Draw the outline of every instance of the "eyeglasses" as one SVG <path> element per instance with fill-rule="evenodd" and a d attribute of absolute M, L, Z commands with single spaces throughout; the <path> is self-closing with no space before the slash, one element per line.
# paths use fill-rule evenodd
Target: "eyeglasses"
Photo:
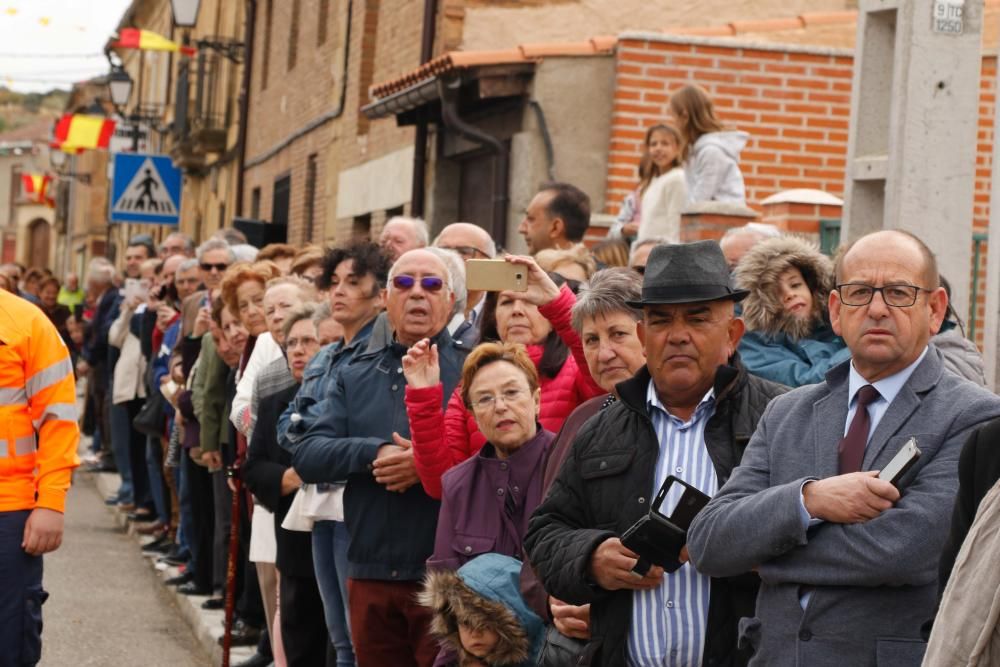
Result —
<path fill-rule="evenodd" d="M 213 269 L 219 272 L 223 272 L 227 269 L 229 265 L 225 263 L 200 263 L 200 269 L 206 272 L 211 272 Z"/>
<path fill-rule="evenodd" d="M 489 257 L 486 253 L 479 249 L 471 246 L 445 246 L 436 246 L 442 249 L 454 251 L 464 258 L 474 258 L 477 254 L 487 258 Z"/>
<path fill-rule="evenodd" d="M 508 405 L 521 399 L 525 395 L 526 390 L 519 388 L 510 388 L 503 391 L 497 396 L 490 394 L 483 395 L 472 401 L 472 410 L 483 413 L 491 411 L 495 408 L 497 399 L 502 399 L 504 404 Z"/>
<path fill-rule="evenodd" d="M 291 350 L 300 346 L 305 347 L 319 344 L 319 340 L 315 337 L 310 337 L 297 338 L 291 338 L 287 339 L 285 344 L 286 350 Z"/>
<path fill-rule="evenodd" d="M 906 284 L 896 284 L 877 287 L 862 283 L 848 283 L 835 286 L 843 304 L 849 306 L 864 306 L 870 304 L 876 292 L 880 292 L 886 305 L 900 308 L 913 306 L 920 291 L 929 292 L 934 290 Z"/>
<path fill-rule="evenodd" d="M 424 291 L 431 292 L 436 292 L 441 290 L 444 286 L 444 282 L 442 278 L 434 276 L 426 276 L 419 279 L 419 284 Z M 392 280 L 393 286 L 401 290 L 408 290 L 413 288 L 418 281 L 414 276 L 406 275 L 397 275 Z"/>

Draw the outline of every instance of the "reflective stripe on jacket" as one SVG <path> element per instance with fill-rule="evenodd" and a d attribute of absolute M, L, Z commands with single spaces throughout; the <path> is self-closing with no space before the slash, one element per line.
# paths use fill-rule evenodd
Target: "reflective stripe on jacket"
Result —
<path fill-rule="evenodd" d="M 79 464 L 77 453 L 79 434 L 74 376 L 68 349 L 47 317 L 34 305 L 4 290 L 0 290 L 0 511 L 12 511 L 42 507 L 62 512 L 73 469 Z"/>

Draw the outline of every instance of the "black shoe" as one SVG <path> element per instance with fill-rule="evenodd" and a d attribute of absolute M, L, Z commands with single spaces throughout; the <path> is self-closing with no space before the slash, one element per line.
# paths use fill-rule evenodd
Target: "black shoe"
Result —
<path fill-rule="evenodd" d="M 191 580 L 189 582 L 182 584 L 177 587 L 177 592 L 186 595 L 197 595 L 202 596 L 209 595 L 211 592 L 210 588 L 201 587 Z"/>
<path fill-rule="evenodd" d="M 153 511 L 135 511 L 127 514 L 128 520 L 134 522 L 152 522 L 157 520 L 157 514 Z"/>
<path fill-rule="evenodd" d="M 143 546 L 141 549 L 144 554 L 166 554 L 173 546 L 173 542 L 165 532 L 159 537 Z"/>
<path fill-rule="evenodd" d="M 175 566 L 186 565 L 190 559 L 190 554 L 179 545 L 177 544 L 173 544 L 168 552 L 159 558 L 158 561 L 170 565 Z"/>
<path fill-rule="evenodd" d="M 201 608 L 205 610 L 220 610 L 224 609 L 225 601 L 223 597 L 213 597 L 206 600 L 201 604 Z"/>
<path fill-rule="evenodd" d="M 234 622 L 231 633 L 231 646 L 255 646 L 261 637 L 261 629 L 246 624 L 241 618 Z M 220 645 L 223 645 L 224 639 L 224 635 L 218 639 Z"/>
<path fill-rule="evenodd" d="M 178 575 L 167 579 L 163 582 L 167 585 L 179 586 L 193 581 L 194 577 L 193 573 L 186 571 Z"/>
<path fill-rule="evenodd" d="M 245 661 L 233 665 L 233 667 L 266 667 L 269 665 L 273 664 L 273 659 L 256 652 L 255 654 Z"/>

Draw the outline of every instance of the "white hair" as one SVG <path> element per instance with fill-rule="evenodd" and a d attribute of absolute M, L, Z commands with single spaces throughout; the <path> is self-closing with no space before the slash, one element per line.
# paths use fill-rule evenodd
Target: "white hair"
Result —
<path fill-rule="evenodd" d="M 400 222 L 409 223 L 414 234 L 422 246 L 427 246 L 429 243 L 429 230 L 426 223 L 423 219 L 401 216 L 394 216 L 385 222 L 384 228 L 393 223 Z"/>
<path fill-rule="evenodd" d="M 205 253 L 216 250 L 224 250 L 228 252 L 230 264 L 236 261 L 236 256 L 231 246 L 225 241 L 219 238 L 212 238 L 205 241 L 197 248 L 196 257 L 200 263 Z"/>
<path fill-rule="evenodd" d="M 103 258 L 96 258 L 90 262 L 87 273 L 87 281 L 96 283 L 102 285 L 110 285 L 114 280 L 117 272 L 114 266 L 107 260 Z"/>
<path fill-rule="evenodd" d="M 199 260 L 196 258 L 189 258 L 185 260 L 178 266 L 177 271 L 178 273 L 187 271 L 199 268 Z"/>
<path fill-rule="evenodd" d="M 238 244 L 230 247 L 237 261 L 243 261 L 252 262 L 256 260 L 259 249 L 249 244 Z"/>
<path fill-rule="evenodd" d="M 464 314 L 467 302 L 467 293 L 464 261 L 459 254 L 454 251 L 435 247 L 428 247 L 427 250 L 441 259 L 447 270 L 451 291 L 456 296 L 452 315 Z"/>
<path fill-rule="evenodd" d="M 655 237 L 650 237 L 640 240 L 633 241 L 631 245 L 629 256 L 629 265 L 632 266 L 636 253 L 642 248 L 651 245 L 668 245 L 672 242 L 667 237 L 663 236 L 657 236 Z"/>
<path fill-rule="evenodd" d="M 725 233 L 719 241 L 721 246 L 722 241 L 745 236 L 752 236 L 761 240 L 778 237 L 782 235 L 781 231 L 774 225 L 763 223 L 750 222 L 743 226 L 729 229 Z"/>
<path fill-rule="evenodd" d="M 473 223 L 459 221 L 448 225 L 444 227 L 434 240 L 432 245 L 438 248 L 441 237 L 448 229 L 457 225 L 467 225 L 475 228 L 481 231 L 485 241 L 485 249 L 483 252 L 490 258 L 495 258 L 497 252 L 496 243 L 486 230 Z"/>
<path fill-rule="evenodd" d="M 464 302 L 466 298 L 464 264 L 458 255 L 452 251 L 431 247 L 425 247 L 417 250 L 429 252 L 440 260 L 445 269 L 444 283 L 447 290 L 456 296 L 456 304 L 460 299 Z M 400 260 L 415 249 L 406 252 L 391 266 L 388 275 L 388 288 L 391 292 L 393 288 L 392 280 L 398 272 Z M 457 291 L 457 287 L 461 287 L 461 295 Z"/>

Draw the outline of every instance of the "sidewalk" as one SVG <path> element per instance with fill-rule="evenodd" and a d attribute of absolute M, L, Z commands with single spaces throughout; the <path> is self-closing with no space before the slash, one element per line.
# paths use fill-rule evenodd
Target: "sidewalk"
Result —
<path fill-rule="evenodd" d="M 224 612 L 204 610 L 200 606 L 208 596 L 190 596 L 177 593 L 175 587 L 163 585 L 170 595 L 175 598 L 182 615 L 191 627 L 197 640 L 212 658 L 215 665 L 221 664 L 222 649 L 218 642 L 223 633 Z M 120 483 L 120 477 L 115 473 L 94 473 L 78 470 L 75 474 L 92 476 L 95 481 L 94 486 L 102 501 L 116 492 Z M 142 545 L 152 541 L 152 538 L 138 535 L 124 513 L 113 507 L 108 506 L 108 511 L 112 513 L 118 525 L 125 529 L 135 542 L 136 551 Z M 147 558 L 149 567 L 156 571 L 161 582 L 168 578 L 178 575 L 180 571 L 175 567 L 168 567 L 163 570 L 156 569 L 156 560 L 159 554 L 150 554 Z M 229 664 L 237 664 L 254 655 L 254 647 L 232 647 Z M 85 447 L 81 442 L 81 452 Z"/>

